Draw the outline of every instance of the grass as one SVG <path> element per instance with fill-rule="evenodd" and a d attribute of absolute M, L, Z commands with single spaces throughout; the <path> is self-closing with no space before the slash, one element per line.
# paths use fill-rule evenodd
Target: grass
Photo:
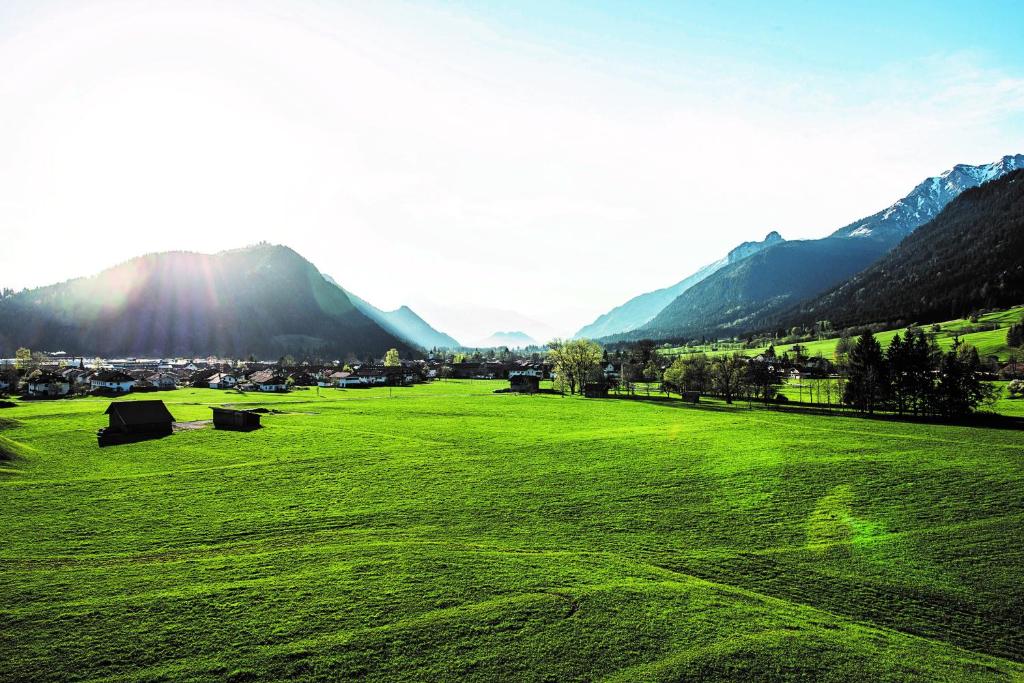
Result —
<path fill-rule="evenodd" d="M 941 330 L 933 336 L 941 349 L 947 350 L 953 346 L 954 338 L 958 336 L 961 342 L 976 347 L 982 359 L 992 356 L 1005 363 L 1011 354 L 1016 354 L 1018 358 L 1024 358 L 1024 352 L 1007 346 L 1006 337 L 1009 326 L 1024 319 L 1024 306 L 987 313 L 980 316 L 976 324 L 966 319 L 958 319 L 940 323 Z M 696 347 L 679 347 L 662 350 L 665 355 L 677 355 L 681 353 L 703 352 L 712 355 L 730 354 L 737 352 L 752 356 L 764 352 L 768 347 L 746 348 L 739 342 L 720 342 Z M 800 342 L 803 355 L 813 357 L 820 356 L 831 359 L 835 354 L 838 338 L 825 339 Z M 885 349 L 895 334 L 905 335 L 907 327 L 875 333 L 875 337 Z M 997 329 L 963 333 L 968 329 L 984 323 L 1000 325 Z M 778 355 L 792 351 L 794 344 L 779 344 L 775 346 Z M 922 328 L 930 333 L 930 324 Z"/>
<path fill-rule="evenodd" d="M 1024 538 L 1024 433 L 1012 430 L 902 423 L 703 404 L 493 394 L 504 383 L 451 381 L 397 390 L 308 390 L 275 397 L 185 389 L 160 395 L 179 421 L 210 418 L 209 405 L 250 402 L 284 411 L 264 416 L 265 429 L 247 434 L 197 429 L 156 441 L 98 449 L 94 438 L 107 402 L 91 399 L 28 403 L 3 411 L 0 488 L 0 680 L 260 680 L 264 679 L 577 680 L 759 679 L 1006 680 L 1024 678 Z"/>

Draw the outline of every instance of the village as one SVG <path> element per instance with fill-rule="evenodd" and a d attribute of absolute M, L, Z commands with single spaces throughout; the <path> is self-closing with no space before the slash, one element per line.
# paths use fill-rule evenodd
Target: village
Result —
<path fill-rule="evenodd" d="M 510 380 L 512 390 L 536 391 L 541 380 L 552 379 L 552 366 L 539 357 L 527 358 L 463 360 L 456 357 L 430 354 L 426 359 L 388 361 L 376 359 L 361 363 L 341 363 L 289 362 L 285 359 L 275 362 L 244 361 L 211 357 L 199 359 L 87 359 L 83 357 L 66 357 L 63 353 L 37 354 L 30 359 L 0 359 L 0 394 L 17 395 L 24 399 L 39 400 L 89 395 L 114 397 L 131 393 L 166 391 L 186 387 L 247 392 L 279 393 L 306 388 L 326 388 L 355 389 L 379 386 L 407 386 L 435 380 L 453 379 Z"/>

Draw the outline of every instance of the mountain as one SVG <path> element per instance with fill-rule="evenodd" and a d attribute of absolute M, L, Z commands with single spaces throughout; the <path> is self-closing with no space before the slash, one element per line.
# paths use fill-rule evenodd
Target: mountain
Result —
<path fill-rule="evenodd" d="M 435 329 L 406 305 L 392 311 L 384 311 L 346 290 L 351 301 L 359 310 L 391 333 L 413 345 L 426 350 L 437 348 L 457 349 L 461 347 L 458 341 L 446 334 Z"/>
<path fill-rule="evenodd" d="M 524 332 L 518 331 L 509 331 L 507 332 L 496 332 L 484 340 L 477 344 L 477 348 L 486 348 L 507 347 L 511 349 L 518 348 L 524 348 L 530 346 L 539 346 L 538 342 Z"/>
<path fill-rule="evenodd" d="M 841 237 L 879 239 L 895 243 L 907 236 L 917 228 L 937 216 L 948 203 L 965 191 L 1024 167 L 1024 155 L 1006 155 L 997 162 L 976 166 L 959 164 L 938 176 L 926 179 L 907 195 L 886 209 L 872 216 L 837 230 L 831 237 Z"/>
<path fill-rule="evenodd" d="M 784 327 L 828 318 L 837 328 L 868 323 L 900 320 L 927 322 L 964 316 L 977 309 L 1009 306 L 1024 303 L 1024 170 L 1018 170 L 976 188 L 968 189 L 951 202 L 931 221 L 914 232 L 880 260 L 848 281 L 825 294 L 800 305 L 780 316 L 776 324 Z"/>
<path fill-rule="evenodd" d="M 288 354 L 298 357 L 313 355 L 332 357 L 379 355 L 392 346 L 407 354 L 411 347 L 358 310 L 343 291 L 326 280 L 313 265 L 288 247 L 263 244 L 211 255 L 188 252 L 170 252 L 141 256 L 89 277 L 22 292 L 0 301 L 0 353 L 9 357 L 18 346 L 101 356 L 217 356 L 244 357 L 253 354 L 266 360 Z"/>
<path fill-rule="evenodd" d="M 771 231 L 762 242 L 745 242 L 730 251 L 727 256 L 703 267 L 691 275 L 672 286 L 639 295 L 599 317 L 592 323 L 580 329 L 574 336 L 578 338 L 598 338 L 620 333 L 628 332 L 642 326 L 651 320 L 682 293 L 704 280 L 722 268 L 745 258 L 767 247 L 785 241 L 777 231 Z"/>
<path fill-rule="evenodd" d="M 766 322 L 778 318 L 779 314 L 802 301 L 822 294 L 877 261 L 906 236 L 935 216 L 959 193 L 1024 166 L 1024 155 L 1005 156 L 998 162 L 980 166 L 959 165 L 939 176 L 925 180 L 904 197 L 886 209 L 849 225 L 822 239 L 785 242 L 773 245 L 748 258 L 722 268 L 681 294 L 647 324 L 619 338 L 667 338 L 718 337 L 740 335 L 763 328 Z"/>

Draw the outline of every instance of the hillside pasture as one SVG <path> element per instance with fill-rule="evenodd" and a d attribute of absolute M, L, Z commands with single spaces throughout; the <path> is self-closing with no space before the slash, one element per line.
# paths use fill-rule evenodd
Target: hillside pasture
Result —
<path fill-rule="evenodd" d="M 1008 680 L 1024 678 L 1024 431 L 905 423 L 728 406 L 716 401 L 595 400 L 493 393 L 503 382 L 448 381 L 396 390 L 307 390 L 276 396 L 185 389 L 159 394 L 180 422 L 209 419 L 211 405 L 261 406 L 281 411 L 263 415 L 264 428 L 247 434 L 195 428 L 158 440 L 98 449 L 95 436 L 108 401 L 84 399 L 24 403 L 7 411 L 0 437 L 13 455 L 0 469 L 0 680 L 383 680 L 674 680 L 707 678 L 745 680 Z"/>
<path fill-rule="evenodd" d="M 1009 326 L 1024 319 L 1024 306 L 992 312 L 980 315 L 977 324 L 965 319 L 956 319 L 940 323 L 940 330 L 933 336 L 941 349 L 950 350 L 956 337 L 963 343 L 976 347 L 982 359 L 993 356 L 1004 363 L 1012 353 L 1024 360 L 1024 352 L 1007 346 L 1006 337 Z M 750 356 L 761 354 L 769 347 L 745 348 L 741 342 L 722 341 L 717 343 L 695 346 L 675 347 L 661 350 L 664 355 L 672 356 L 687 353 L 703 352 L 713 356 L 738 352 Z M 799 342 L 804 356 L 834 358 L 838 337 Z M 883 348 L 887 348 L 894 334 L 906 335 L 906 327 L 878 332 L 874 334 Z M 775 344 L 776 354 L 793 353 L 794 343 Z M 1000 325 L 997 329 L 965 332 L 975 326 L 986 324 Z M 922 329 L 931 335 L 931 325 L 923 325 Z"/>

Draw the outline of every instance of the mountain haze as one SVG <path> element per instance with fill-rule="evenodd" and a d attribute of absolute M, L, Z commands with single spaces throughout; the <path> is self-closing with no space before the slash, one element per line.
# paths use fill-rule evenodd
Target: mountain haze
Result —
<path fill-rule="evenodd" d="M 359 310 L 391 333 L 413 345 L 426 350 L 441 348 L 453 349 L 460 348 L 461 344 L 451 336 L 437 330 L 419 316 L 410 308 L 404 305 L 392 311 L 385 311 L 376 307 L 351 292 L 345 290 L 350 300 Z M 328 277 L 328 281 L 335 282 Z"/>
<path fill-rule="evenodd" d="M 686 278 L 672 286 L 639 295 L 623 304 L 600 316 L 592 323 L 580 329 L 574 336 L 578 338 L 597 338 L 627 332 L 642 326 L 651 320 L 676 298 L 685 291 L 698 284 L 725 266 L 739 261 L 771 245 L 784 241 L 777 231 L 771 231 L 762 242 L 745 242 L 730 251 L 727 256 L 703 267 Z"/>
<path fill-rule="evenodd" d="M 47 350 L 63 350 L 77 355 L 124 356 L 204 356 L 246 357 L 250 354 L 273 360 L 281 355 L 333 357 L 379 355 L 392 346 L 407 354 L 413 348 L 359 311 L 343 291 L 325 279 L 312 264 L 287 247 L 265 244 L 211 255 L 188 252 L 168 252 L 141 256 L 92 276 L 19 293 L 0 301 L 0 353 L 10 356 L 18 346 Z"/>
<path fill-rule="evenodd" d="M 486 348 L 507 347 L 511 349 L 518 348 L 524 348 L 530 346 L 539 346 L 538 342 L 527 334 L 521 331 L 512 331 L 502 332 L 498 331 L 478 343 L 477 348 Z"/>

